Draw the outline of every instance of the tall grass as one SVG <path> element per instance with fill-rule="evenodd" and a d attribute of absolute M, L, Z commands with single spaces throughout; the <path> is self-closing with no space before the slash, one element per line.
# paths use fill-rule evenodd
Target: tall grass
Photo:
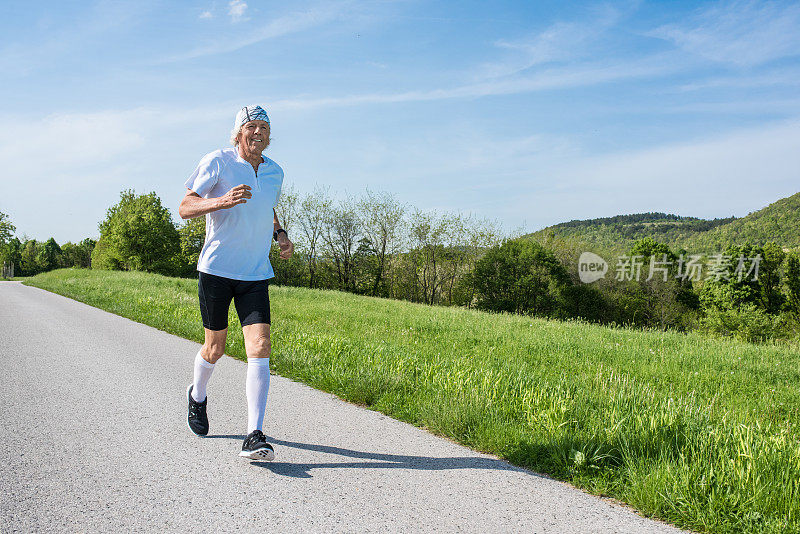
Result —
<path fill-rule="evenodd" d="M 613 496 L 649 515 L 692 529 L 711 532 L 800 532 L 800 356 L 796 346 L 752 344 L 688 334 L 612 329 L 574 321 L 562 322 L 422 305 L 335 292 L 271 286 L 273 356 L 271 362 L 277 372 L 529 468 L 567 481 L 598 494 Z M 27 282 L 190 339 L 202 341 L 202 329 L 196 299 L 196 281 L 139 273 L 60 270 L 36 276 Z M 227 353 L 245 359 L 241 330 L 231 327 Z M 231 309 L 230 326 L 238 325 Z"/>

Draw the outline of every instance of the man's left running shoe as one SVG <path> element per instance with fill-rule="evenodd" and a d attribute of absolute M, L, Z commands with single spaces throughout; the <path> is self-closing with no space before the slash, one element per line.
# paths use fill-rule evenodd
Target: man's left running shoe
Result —
<path fill-rule="evenodd" d="M 261 430 L 255 430 L 246 437 L 242 446 L 242 450 L 239 455 L 252 460 L 257 460 L 272 461 L 274 458 L 274 451 L 272 446 L 267 442 L 265 437 Z"/>
<path fill-rule="evenodd" d="M 190 384 L 187 389 L 188 407 L 188 413 L 187 424 L 192 432 L 199 436 L 203 436 L 207 435 L 209 428 L 209 424 L 206 411 L 208 398 L 207 398 L 202 402 L 195 401 L 191 395 L 193 384 Z"/>

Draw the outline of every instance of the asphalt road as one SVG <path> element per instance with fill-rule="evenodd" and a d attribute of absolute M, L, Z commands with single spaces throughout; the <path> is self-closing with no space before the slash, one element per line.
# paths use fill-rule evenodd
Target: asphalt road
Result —
<path fill-rule="evenodd" d="M 203 439 L 187 430 L 185 392 L 199 345 L 48 292 L 11 282 L 0 282 L 0 353 L 3 369 L 0 379 L 0 533 L 13 532 L 523 532 L 527 533 L 608 532 L 653 533 L 680 532 L 672 527 L 640 517 L 628 509 L 451 442 L 279 376 L 272 377 L 264 430 L 277 450 L 275 462 L 252 462 L 238 457 L 246 424 L 245 363 L 226 357 L 219 361 L 209 386 L 210 434 Z"/>

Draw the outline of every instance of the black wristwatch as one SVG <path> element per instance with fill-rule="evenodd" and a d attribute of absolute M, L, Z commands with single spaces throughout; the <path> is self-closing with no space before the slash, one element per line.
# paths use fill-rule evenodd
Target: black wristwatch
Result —
<path fill-rule="evenodd" d="M 278 240 L 278 235 L 281 231 L 282 232 L 287 236 L 288 239 L 288 234 L 283 228 L 279 228 L 279 229 L 273 232 L 273 240 L 276 241 Z"/>

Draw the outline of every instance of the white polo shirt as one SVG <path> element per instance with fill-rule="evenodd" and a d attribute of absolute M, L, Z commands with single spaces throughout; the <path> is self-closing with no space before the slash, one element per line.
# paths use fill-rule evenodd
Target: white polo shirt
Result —
<path fill-rule="evenodd" d="M 198 271 L 227 278 L 250 281 L 268 279 L 275 276 L 269 258 L 269 253 L 273 232 L 273 210 L 280 195 L 284 174 L 282 168 L 265 156 L 256 173 L 252 165 L 241 157 L 236 146 L 215 151 L 203 157 L 195 170 L 184 185 L 204 198 L 214 198 L 222 196 L 236 185 L 245 184 L 251 187 L 252 198 L 231 208 L 214 211 L 206 215 L 206 238 L 196 266 Z"/>

